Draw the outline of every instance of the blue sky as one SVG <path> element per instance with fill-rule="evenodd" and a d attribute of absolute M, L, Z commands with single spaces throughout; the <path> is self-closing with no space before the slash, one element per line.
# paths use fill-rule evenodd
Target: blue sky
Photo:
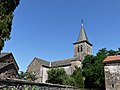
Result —
<path fill-rule="evenodd" d="M 90 42 L 93 44 L 93 54 L 94 54 L 100 49 L 105 47 L 108 49 L 118 50 L 117 49 L 120 45 L 120 0 L 21 0 L 19 7 L 15 10 L 14 15 L 12 29 L 11 36 L 11 40 L 5 42 L 5 46 L 3 50 L 3 52 L 12 52 L 20 68 L 20 71 L 25 71 L 27 67 L 33 59 L 35 57 L 36 57 L 50 61 L 59 60 L 71 57 L 73 57 L 73 43 L 77 40 L 81 25 L 81 19 L 85 20 L 84 21 L 84 26 L 88 37 Z"/>

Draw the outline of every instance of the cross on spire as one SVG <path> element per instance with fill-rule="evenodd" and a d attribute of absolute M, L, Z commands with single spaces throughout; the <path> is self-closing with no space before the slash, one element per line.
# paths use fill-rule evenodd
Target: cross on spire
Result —
<path fill-rule="evenodd" d="M 83 27 L 83 19 L 81 19 L 82 25 Z"/>

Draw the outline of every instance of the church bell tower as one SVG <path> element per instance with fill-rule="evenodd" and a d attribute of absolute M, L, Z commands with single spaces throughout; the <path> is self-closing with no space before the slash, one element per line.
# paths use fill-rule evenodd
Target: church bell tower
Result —
<path fill-rule="evenodd" d="M 73 43 L 74 47 L 74 56 L 76 59 L 81 61 L 81 63 L 84 59 L 86 55 L 92 55 L 92 45 L 89 41 L 86 34 L 84 27 L 83 20 L 82 21 L 81 19 L 82 23 L 79 35 L 77 41 L 78 42 Z"/>

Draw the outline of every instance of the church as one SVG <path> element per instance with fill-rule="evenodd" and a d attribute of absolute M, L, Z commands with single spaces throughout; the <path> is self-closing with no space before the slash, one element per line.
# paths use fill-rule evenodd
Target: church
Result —
<path fill-rule="evenodd" d="M 74 44 L 73 42 L 74 48 L 74 57 L 72 58 L 70 58 L 62 60 L 57 60 L 53 62 L 50 62 L 46 60 L 41 59 L 37 57 L 34 58 L 27 68 L 27 72 L 31 72 L 35 73 L 37 78 L 36 82 L 40 82 L 45 83 L 45 81 L 46 81 L 48 77 L 47 70 L 48 70 L 52 67 L 61 67 L 65 69 L 66 73 L 70 75 L 71 74 L 72 74 L 75 69 L 75 66 L 82 67 L 82 63 L 86 55 L 92 55 L 92 44 L 90 43 L 86 34 L 84 26 L 83 21 L 82 22 L 80 32 L 77 40 Z"/>

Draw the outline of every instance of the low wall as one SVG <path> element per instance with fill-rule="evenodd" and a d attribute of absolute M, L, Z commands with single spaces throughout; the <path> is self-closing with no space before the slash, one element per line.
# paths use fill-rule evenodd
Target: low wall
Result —
<path fill-rule="evenodd" d="M 72 86 L 61 85 L 57 84 L 43 83 L 38 83 L 31 81 L 17 79 L 13 79 L 7 78 L 8 79 L 3 78 L 1 79 L 0 80 L 0 90 L 105 90 L 103 89 L 84 89 L 86 88 L 82 89 L 84 88 L 78 89 Z"/>
<path fill-rule="evenodd" d="M 0 79 L 0 90 L 2 89 L 3 90 L 76 90 L 74 87 L 70 86 L 61 85 L 57 84 L 41 83 L 37 83 L 30 81 L 15 79 Z"/>

